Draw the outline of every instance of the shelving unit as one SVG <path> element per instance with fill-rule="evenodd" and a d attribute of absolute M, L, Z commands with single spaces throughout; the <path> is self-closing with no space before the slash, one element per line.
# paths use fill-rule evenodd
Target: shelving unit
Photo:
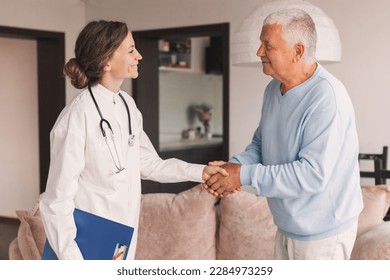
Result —
<path fill-rule="evenodd" d="M 187 38 L 179 40 L 164 40 L 166 39 L 159 40 L 159 70 L 166 71 L 177 71 L 193 73 L 201 73 L 205 71 L 205 50 L 209 45 L 210 37 L 197 37 L 195 38 Z"/>

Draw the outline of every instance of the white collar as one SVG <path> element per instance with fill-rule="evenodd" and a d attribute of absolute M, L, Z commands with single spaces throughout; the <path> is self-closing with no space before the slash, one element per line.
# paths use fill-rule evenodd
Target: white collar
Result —
<path fill-rule="evenodd" d="M 115 93 L 106 88 L 102 85 L 100 84 L 94 85 L 96 86 L 91 87 L 91 89 L 95 95 L 95 92 L 97 95 L 109 100 L 112 101 L 112 100 L 117 98 L 120 92 L 120 89 L 119 91 Z"/>

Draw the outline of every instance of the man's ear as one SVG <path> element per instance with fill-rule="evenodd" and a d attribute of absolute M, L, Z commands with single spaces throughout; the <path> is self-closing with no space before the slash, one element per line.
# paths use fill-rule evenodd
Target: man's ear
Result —
<path fill-rule="evenodd" d="M 299 43 L 298 42 L 295 46 L 295 53 L 294 62 L 298 62 L 299 61 L 303 58 L 305 50 L 305 46 L 303 44 Z"/>

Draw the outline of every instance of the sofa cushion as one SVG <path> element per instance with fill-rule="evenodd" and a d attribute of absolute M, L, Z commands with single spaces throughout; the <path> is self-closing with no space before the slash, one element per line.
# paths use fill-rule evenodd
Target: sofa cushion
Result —
<path fill-rule="evenodd" d="M 36 202 L 32 210 L 28 211 L 21 210 L 15 211 L 20 221 L 20 225 L 18 230 L 17 239 L 17 244 L 19 248 L 20 252 L 22 258 L 26 260 L 39 260 L 41 256 L 46 239 L 46 235 L 43 226 L 41 218 L 39 212 L 39 203 L 41 195 Z"/>
<path fill-rule="evenodd" d="M 358 237 L 355 243 L 353 250 L 351 254 L 351 259 L 356 260 L 386 260 L 390 259 L 390 222 L 385 222 L 376 226 L 367 232 Z"/>
<path fill-rule="evenodd" d="M 135 258 L 143 260 L 172 259 L 178 260 L 197 259 L 203 260 L 216 258 L 216 233 L 217 217 L 215 208 L 216 198 L 209 194 L 199 185 L 178 194 L 159 193 L 153 194 L 145 194 L 142 196 L 140 216 L 140 224 L 138 236 L 138 243 Z"/>
<path fill-rule="evenodd" d="M 227 260 L 250 259 L 273 259 L 276 229 L 266 198 L 242 191 L 241 192 L 222 198 L 220 203 L 221 211 L 221 218 L 217 248 L 217 259 Z"/>
<path fill-rule="evenodd" d="M 364 204 L 364 207 L 359 217 L 359 221 L 358 230 L 357 236 L 360 236 L 379 224 L 383 223 L 383 219 L 387 212 L 389 208 L 390 204 L 390 196 L 389 187 L 385 186 L 369 186 L 367 187 L 362 187 L 362 191 Z"/>

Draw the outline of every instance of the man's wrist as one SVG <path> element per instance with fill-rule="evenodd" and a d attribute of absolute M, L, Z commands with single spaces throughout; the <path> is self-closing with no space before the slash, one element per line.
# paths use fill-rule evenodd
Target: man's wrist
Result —
<path fill-rule="evenodd" d="M 251 181 L 252 165 L 241 165 L 240 170 L 240 184 L 243 185 L 251 185 Z"/>

